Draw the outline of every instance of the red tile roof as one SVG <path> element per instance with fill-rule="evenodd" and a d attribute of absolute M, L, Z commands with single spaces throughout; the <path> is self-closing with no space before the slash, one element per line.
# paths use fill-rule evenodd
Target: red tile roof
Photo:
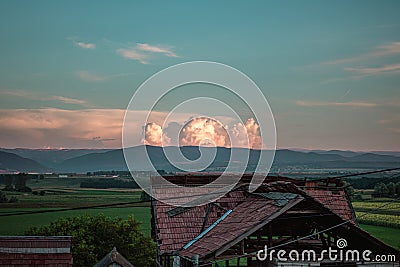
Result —
<path fill-rule="evenodd" d="M 204 218 L 206 217 L 207 205 L 198 206 L 188 209 L 181 213 L 171 217 L 168 215 L 168 211 L 172 211 L 175 207 L 156 200 L 155 206 L 157 237 L 159 243 L 159 247 L 162 253 L 171 253 L 183 247 L 185 244 L 199 235 L 203 226 Z M 208 214 L 208 218 L 205 227 L 208 227 L 226 212 L 226 210 L 231 209 L 246 198 L 245 191 L 235 191 L 227 194 L 215 202 L 216 205 L 212 205 Z M 171 189 L 158 189 L 158 194 L 164 193 L 171 194 Z"/>
<path fill-rule="evenodd" d="M 47 237 L 25 236 L 0 236 L 0 266 L 43 266 L 64 267 L 68 267 L 72 266 L 73 260 L 71 252 L 71 237 Z"/>
<path fill-rule="evenodd" d="M 330 210 L 338 215 L 345 220 L 350 220 L 355 222 L 355 217 L 350 204 L 347 198 L 345 191 L 343 190 L 334 191 L 317 189 L 305 189 L 306 192 L 315 199 L 317 200 Z"/>

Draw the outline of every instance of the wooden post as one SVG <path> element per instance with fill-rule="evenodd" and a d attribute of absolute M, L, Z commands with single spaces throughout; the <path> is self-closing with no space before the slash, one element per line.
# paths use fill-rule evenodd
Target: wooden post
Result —
<path fill-rule="evenodd" d="M 253 265 L 252 256 L 248 256 L 250 257 L 247 257 L 247 266 L 251 267 Z"/>
<path fill-rule="evenodd" d="M 268 226 L 268 247 L 271 248 L 272 246 L 272 228 L 271 224 L 269 225 Z"/>
<path fill-rule="evenodd" d="M 192 257 L 193 267 L 198 267 L 199 263 L 199 255 L 193 255 Z"/>

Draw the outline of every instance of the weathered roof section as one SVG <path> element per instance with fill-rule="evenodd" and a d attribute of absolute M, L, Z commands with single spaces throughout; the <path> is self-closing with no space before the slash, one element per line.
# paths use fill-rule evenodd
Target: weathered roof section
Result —
<path fill-rule="evenodd" d="M 135 267 L 130 262 L 117 251 L 115 247 L 114 247 L 112 251 L 109 253 L 102 259 L 97 263 L 93 266 L 96 267 L 120 266 L 123 267 Z"/>
<path fill-rule="evenodd" d="M 251 195 L 233 209 L 231 213 L 222 221 L 203 237 L 188 248 L 179 252 L 180 255 L 190 257 L 196 253 L 201 259 L 217 251 L 221 253 L 250 234 L 258 230 L 298 203 L 304 198 L 299 195 L 288 193 L 280 193 L 276 192 L 273 194 Z M 285 205 L 281 205 L 280 201 L 285 200 Z M 291 194 L 289 198 L 287 194 Z"/>
<path fill-rule="evenodd" d="M 224 196 L 212 204 L 183 209 L 172 206 L 159 201 L 155 201 L 155 219 L 157 234 L 157 238 L 161 253 L 170 253 L 180 249 L 188 242 L 193 239 L 203 231 L 207 227 L 208 227 L 224 214 L 227 210 L 231 209 L 246 198 L 246 191 L 233 191 Z M 157 194 L 174 194 L 174 189 L 162 188 L 156 190 Z"/>
<path fill-rule="evenodd" d="M 344 190 L 332 191 L 328 190 L 310 189 L 305 189 L 306 192 L 312 197 L 317 200 L 333 212 L 338 215 L 345 220 L 349 220 L 355 223 L 355 218 L 354 213 L 351 208 L 351 204 L 348 201 L 346 194 Z"/>
<path fill-rule="evenodd" d="M 73 260 L 71 252 L 71 236 L 57 236 L 53 237 L 35 236 L 0 236 L 0 265 L 5 266 L 72 266 Z"/>

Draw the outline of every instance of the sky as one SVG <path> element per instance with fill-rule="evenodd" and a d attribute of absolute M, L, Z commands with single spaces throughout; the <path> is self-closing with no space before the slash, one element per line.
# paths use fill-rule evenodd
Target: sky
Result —
<path fill-rule="evenodd" d="M 51 148 L 121 148 L 121 131 L 124 114 L 132 96 L 140 85 L 155 73 L 175 64 L 197 60 L 219 62 L 234 67 L 249 76 L 258 86 L 268 101 L 275 118 L 278 148 L 331 149 L 366 151 L 383 150 L 400 151 L 400 28 L 400 1 L 204 1 L 198 2 L 172 1 L 22 1 L 0 1 L 0 147 Z M 164 141 L 170 141 L 168 134 L 178 127 L 183 127 L 181 139 L 184 145 L 205 142 L 198 135 L 208 138 L 216 145 L 230 146 L 224 138 L 230 130 L 238 135 L 244 129 L 253 134 L 254 147 L 258 147 L 257 124 L 250 115 L 241 123 L 231 123 L 225 132 L 218 121 L 185 118 L 182 113 L 179 121 L 173 121 L 164 126 L 153 121 L 146 125 L 138 125 L 138 142 L 158 145 L 162 136 Z M 209 86 L 188 86 L 163 101 L 155 110 L 162 113 L 171 110 L 172 105 L 194 96 L 204 96 L 211 92 L 235 106 L 236 100 L 229 94 L 217 92 Z"/>

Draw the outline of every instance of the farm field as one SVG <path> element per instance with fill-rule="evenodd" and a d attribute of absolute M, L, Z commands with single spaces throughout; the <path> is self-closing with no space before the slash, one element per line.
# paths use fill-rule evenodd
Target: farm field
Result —
<path fill-rule="evenodd" d="M 400 203 L 391 199 L 381 198 L 368 201 L 356 201 L 352 203 L 359 223 L 360 223 L 360 227 L 384 242 L 396 248 L 400 248 Z"/>
<path fill-rule="evenodd" d="M 108 189 L 100 190 L 96 189 L 92 190 L 84 189 L 58 189 L 46 188 L 44 196 L 38 195 L 33 195 L 32 193 L 28 193 L 6 192 L 8 198 L 14 196 L 18 198 L 18 202 L 14 203 L 0 204 L 0 207 L 30 208 L 36 208 L 41 207 L 45 208 L 52 207 L 73 207 L 85 205 L 110 204 L 139 201 L 140 199 L 141 191 L 136 189 L 121 191 L 123 190 L 106 190 Z"/>
<path fill-rule="evenodd" d="M 364 224 L 387 227 L 392 228 L 400 228 L 400 202 L 382 201 L 368 201 L 364 202 L 353 202 L 353 207 L 356 212 L 357 220 L 358 218 L 359 223 Z"/>
<path fill-rule="evenodd" d="M 0 204 L 0 216 L 18 213 L 31 212 L 39 212 L 44 211 L 44 213 L 28 214 L 8 216 L 2 216 L 0 220 L 0 235 L 22 235 L 29 227 L 45 225 L 60 218 L 71 217 L 79 215 L 88 214 L 93 215 L 102 213 L 106 216 L 128 218 L 128 216 L 133 215 L 135 219 L 142 223 L 142 231 L 147 234 L 150 234 L 150 203 L 141 203 L 101 208 L 95 208 L 61 211 L 64 209 L 69 209 L 77 207 L 110 204 L 114 204 L 140 201 L 141 191 L 137 190 L 129 190 L 109 189 L 99 190 L 95 189 L 65 188 L 58 189 L 47 187 L 45 195 L 41 196 L 28 193 L 6 192 L 8 198 L 14 196 L 18 198 L 18 203 L 4 203 Z M 52 211 L 60 209 L 59 212 L 45 212 Z"/>

